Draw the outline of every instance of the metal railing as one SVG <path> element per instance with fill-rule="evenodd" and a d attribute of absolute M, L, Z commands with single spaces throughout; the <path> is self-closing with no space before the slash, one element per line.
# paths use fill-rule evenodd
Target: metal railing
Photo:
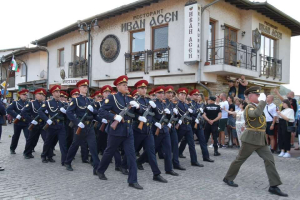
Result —
<path fill-rule="evenodd" d="M 273 79 L 279 78 L 277 79 L 281 80 L 282 78 L 282 60 L 267 56 L 263 55 L 260 54 L 260 63 L 261 65 L 260 76 L 266 76 L 266 78 L 273 77 Z"/>
<path fill-rule="evenodd" d="M 216 40 L 212 41 L 207 41 L 207 59 L 206 57 L 207 62 L 212 65 L 219 64 L 226 64 L 255 71 L 257 70 L 257 51 L 251 47 L 246 45 L 229 40 L 223 38 L 223 39 Z"/>
<path fill-rule="evenodd" d="M 169 54 L 170 48 L 168 47 L 169 48 L 165 48 L 154 50 L 147 50 L 139 52 L 131 53 L 125 53 L 125 75 L 129 72 L 144 71 L 145 74 L 149 74 L 149 70 L 160 70 L 167 69 L 168 72 L 170 72 L 169 67 Z"/>
<path fill-rule="evenodd" d="M 88 64 L 87 60 L 82 60 L 80 61 L 70 62 L 69 65 L 68 77 L 71 78 L 87 76 L 88 74 Z"/>

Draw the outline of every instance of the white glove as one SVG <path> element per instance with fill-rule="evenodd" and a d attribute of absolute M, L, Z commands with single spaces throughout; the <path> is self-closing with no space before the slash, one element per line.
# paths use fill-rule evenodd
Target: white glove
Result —
<path fill-rule="evenodd" d="M 197 119 L 196 118 L 195 123 L 199 124 L 199 120 Z"/>
<path fill-rule="evenodd" d="M 182 124 L 182 120 L 180 120 L 177 122 L 181 125 Z"/>
<path fill-rule="evenodd" d="M 142 116 L 139 116 L 138 119 L 140 121 L 146 123 L 147 121 L 146 117 Z"/>
<path fill-rule="evenodd" d="M 149 101 L 149 105 L 150 104 L 152 108 L 156 108 L 156 104 L 152 101 Z"/>
<path fill-rule="evenodd" d="M 65 114 L 66 114 L 66 110 L 62 107 L 61 106 L 60 111 Z"/>
<path fill-rule="evenodd" d="M 86 126 L 81 122 L 79 122 L 78 127 L 82 128 L 82 129 Z"/>
<path fill-rule="evenodd" d="M 135 101 L 130 101 L 130 105 L 133 107 L 134 107 L 138 109 L 139 108 L 139 104 Z"/>
<path fill-rule="evenodd" d="M 109 122 L 107 120 L 103 118 L 102 120 L 102 124 L 103 123 L 107 124 Z"/>
<path fill-rule="evenodd" d="M 122 116 L 118 115 L 117 114 L 114 118 L 114 120 L 118 121 L 119 123 L 122 119 Z"/>
<path fill-rule="evenodd" d="M 200 107 L 200 112 L 203 113 L 204 112 L 202 107 L 201 109 Z"/>
<path fill-rule="evenodd" d="M 155 126 L 158 127 L 160 130 L 162 128 L 161 124 L 157 122 L 156 121 Z"/>
<path fill-rule="evenodd" d="M 19 114 L 15 117 L 20 120 L 21 118 L 21 114 L 20 116 Z"/>
<path fill-rule="evenodd" d="M 48 110 L 45 110 L 45 113 L 48 114 Z"/>
<path fill-rule="evenodd" d="M 177 108 L 173 108 L 173 112 L 177 115 L 178 113 L 178 109 Z"/>
<path fill-rule="evenodd" d="M 39 123 L 37 121 L 33 120 L 32 119 L 31 124 L 37 125 Z"/>
<path fill-rule="evenodd" d="M 7 99 L 3 99 L 2 101 L 5 105 L 7 103 Z"/>
<path fill-rule="evenodd" d="M 167 123 L 169 124 L 167 125 L 171 130 L 172 124 L 171 123 Z"/>
<path fill-rule="evenodd" d="M 193 113 L 193 110 L 190 108 L 188 108 L 188 111 L 191 113 Z"/>
<path fill-rule="evenodd" d="M 167 114 L 170 114 L 170 110 L 167 108 L 165 110 L 164 108 L 164 112 Z"/>
<path fill-rule="evenodd" d="M 260 96 L 258 98 L 259 101 L 266 101 L 266 95 L 264 93 L 260 93 Z"/>
<path fill-rule="evenodd" d="M 89 104 L 87 108 L 92 112 L 93 112 L 93 107 L 90 105 Z"/>
<path fill-rule="evenodd" d="M 52 120 L 48 119 L 47 122 L 48 125 L 51 125 L 53 123 Z"/>

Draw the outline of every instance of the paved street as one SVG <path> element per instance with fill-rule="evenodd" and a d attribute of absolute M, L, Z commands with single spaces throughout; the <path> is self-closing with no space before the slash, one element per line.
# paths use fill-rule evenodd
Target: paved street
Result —
<path fill-rule="evenodd" d="M 41 163 L 40 155 L 42 148 L 42 141 L 41 138 L 34 154 L 35 159 L 25 160 L 22 155 L 25 144 L 25 140 L 23 135 L 21 136 L 16 155 L 10 155 L 9 149 L 12 133 L 12 125 L 3 128 L 2 140 L 0 144 L 0 166 L 5 167 L 5 171 L 0 172 L 0 199 L 24 199 L 28 200 L 39 199 L 107 199 L 111 200 L 116 199 L 158 199 L 162 200 L 187 199 L 264 199 L 282 199 L 268 193 L 268 182 L 263 162 L 255 152 L 243 165 L 235 182 L 239 184 L 239 188 L 231 188 L 224 184 L 222 180 L 230 164 L 238 153 L 237 149 L 220 149 L 222 156 L 218 157 L 210 156 L 216 163 L 203 163 L 199 145 L 197 145 L 197 152 L 199 161 L 205 165 L 204 168 L 191 167 L 187 149 L 184 153 L 188 158 L 180 160 L 182 165 L 187 167 L 187 171 L 176 171 L 181 174 L 178 178 L 164 174 L 162 159 L 158 161 L 163 177 L 168 180 L 168 184 L 158 183 L 153 181 L 150 167 L 146 164 L 144 165 L 145 171 L 138 171 L 138 181 L 145 189 L 140 191 L 128 187 L 126 176 L 114 171 L 114 164 L 111 165 L 106 173 L 108 180 L 104 181 L 100 180 L 92 174 L 92 168 L 90 165 L 81 163 L 80 155 L 77 156 L 73 164 L 74 171 L 70 172 L 60 165 L 60 154 L 57 147 L 55 159 L 57 163 Z M 275 157 L 276 165 L 279 173 L 284 184 L 280 188 L 289 194 L 289 198 L 283 199 L 299 199 L 300 189 L 300 161 L 294 158 L 287 159 Z M 210 154 L 214 152 L 209 148 Z"/>

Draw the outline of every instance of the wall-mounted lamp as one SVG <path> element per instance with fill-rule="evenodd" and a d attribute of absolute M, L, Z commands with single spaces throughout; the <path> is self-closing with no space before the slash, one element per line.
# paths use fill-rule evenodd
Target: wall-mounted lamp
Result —
<path fill-rule="evenodd" d="M 221 25 L 221 29 L 224 30 L 225 30 L 225 25 L 223 25 L 225 24 Z"/>
<path fill-rule="evenodd" d="M 242 31 L 241 34 L 243 36 L 245 36 L 246 32 L 244 31 Z"/>
<path fill-rule="evenodd" d="M 111 77 L 110 76 L 106 74 L 105 76 L 107 77 Z"/>
<path fill-rule="evenodd" d="M 178 67 L 178 71 L 184 72 L 183 71 L 183 70 L 179 68 Z"/>

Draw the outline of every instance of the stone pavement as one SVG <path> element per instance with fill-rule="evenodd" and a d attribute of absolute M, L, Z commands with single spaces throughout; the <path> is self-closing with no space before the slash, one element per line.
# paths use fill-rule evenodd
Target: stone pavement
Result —
<path fill-rule="evenodd" d="M 140 191 L 128 187 L 127 182 L 127 177 L 118 172 L 114 172 L 114 164 L 111 164 L 106 173 L 108 180 L 104 181 L 100 180 L 92 174 L 92 167 L 88 164 L 81 163 L 80 155 L 77 155 L 73 165 L 74 171 L 70 172 L 60 165 L 60 154 L 56 146 L 56 163 L 42 163 L 40 157 L 43 144 L 41 138 L 37 146 L 34 159 L 25 160 L 22 155 L 25 145 L 24 136 L 22 135 L 15 155 L 10 155 L 9 148 L 13 131 L 11 126 L 3 127 L 2 139 L 0 145 L 0 166 L 5 167 L 5 171 L 0 172 L 0 199 L 23 199 L 27 200 L 50 199 L 60 200 L 75 199 L 107 199 L 111 200 L 118 199 L 161 199 L 159 200 L 208 199 L 212 200 L 219 199 L 262 199 L 266 200 L 287 199 L 300 199 L 300 161 L 294 158 L 279 158 L 275 155 L 275 160 L 278 171 L 284 184 L 280 188 L 289 194 L 289 198 L 281 198 L 268 193 L 268 182 L 263 162 L 261 158 L 255 153 L 244 163 L 235 181 L 239 184 L 239 188 L 232 188 L 224 184 L 222 180 L 230 164 L 238 153 L 238 149 L 220 149 L 221 157 L 215 157 L 211 154 L 213 149 L 209 148 L 211 158 L 216 161 L 212 163 L 203 162 L 199 145 L 196 146 L 199 161 L 204 164 L 204 168 L 194 167 L 190 166 L 190 161 L 187 150 L 183 153 L 188 157 L 185 159 L 180 159 L 182 165 L 186 167 L 188 171 L 176 171 L 180 174 L 179 178 L 164 174 L 163 160 L 158 160 L 159 166 L 162 172 L 162 176 L 169 181 L 165 184 L 152 181 L 152 174 L 149 165 L 144 164 L 145 171 L 138 171 L 138 181 L 145 189 Z"/>

